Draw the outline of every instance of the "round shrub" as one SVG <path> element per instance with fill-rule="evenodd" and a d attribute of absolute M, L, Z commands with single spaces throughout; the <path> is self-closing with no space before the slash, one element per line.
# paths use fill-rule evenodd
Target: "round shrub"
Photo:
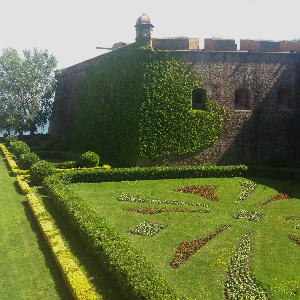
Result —
<path fill-rule="evenodd" d="M 32 183 L 37 185 L 41 185 L 43 180 L 48 176 L 55 174 L 56 170 L 52 163 L 42 160 L 39 161 L 31 166 L 29 170 L 30 178 Z"/>
<path fill-rule="evenodd" d="M 98 166 L 100 158 L 99 155 L 94 152 L 88 151 L 80 156 L 80 166 L 83 167 L 87 167 L 89 168 Z"/>
<path fill-rule="evenodd" d="M 21 154 L 19 160 L 20 168 L 23 169 L 27 170 L 34 164 L 40 160 L 39 156 L 34 153 L 30 153 L 26 154 Z"/>
<path fill-rule="evenodd" d="M 5 139 L 5 144 L 6 146 L 10 146 L 11 141 L 12 142 L 14 142 L 18 141 L 18 137 L 16 136 L 7 136 Z"/>
<path fill-rule="evenodd" d="M 18 158 L 19 158 L 21 154 L 25 154 L 30 153 L 30 149 L 28 145 L 23 141 L 19 141 L 15 142 L 11 142 L 12 151 L 13 151 Z"/>

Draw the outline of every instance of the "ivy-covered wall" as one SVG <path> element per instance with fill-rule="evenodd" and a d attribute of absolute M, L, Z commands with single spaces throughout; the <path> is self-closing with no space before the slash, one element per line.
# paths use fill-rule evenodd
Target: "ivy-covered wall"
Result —
<path fill-rule="evenodd" d="M 184 154 L 199 151 L 204 147 L 215 142 L 221 133 L 224 110 L 208 99 L 205 106 L 198 110 L 192 110 L 192 90 L 201 85 L 199 74 L 190 63 L 186 63 L 181 60 L 181 54 L 176 52 L 160 51 L 156 52 L 150 47 L 139 47 L 136 43 L 108 53 L 99 60 L 99 58 L 90 61 L 89 66 L 82 77 L 77 89 L 71 120 L 67 135 L 68 143 L 82 150 L 92 150 L 106 157 L 110 157 L 133 166 L 142 158 L 153 158 L 170 154 Z"/>

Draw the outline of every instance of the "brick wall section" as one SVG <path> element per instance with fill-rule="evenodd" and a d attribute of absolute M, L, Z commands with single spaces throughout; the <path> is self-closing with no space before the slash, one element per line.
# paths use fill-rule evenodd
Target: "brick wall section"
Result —
<path fill-rule="evenodd" d="M 175 39 L 161 39 L 153 38 L 152 41 L 152 46 L 154 49 L 165 50 L 186 50 L 199 49 L 199 40 L 198 38 L 184 39 L 179 39 L 181 38 Z"/>
<path fill-rule="evenodd" d="M 240 50 L 243 51 L 248 51 L 250 50 L 255 51 L 259 51 L 260 49 L 260 45 L 259 41 L 252 40 L 248 40 L 242 39 L 240 41 Z"/>
<path fill-rule="evenodd" d="M 300 51 L 300 42 L 283 41 L 280 41 L 280 51 L 283 52 Z"/>
<path fill-rule="evenodd" d="M 280 50 L 280 42 L 264 41 L 260 41 L 260 51 L 263 52 L 279 52 Z"/>
<path fill-rule="evenodd" d="M 236 45 L 234 40 L 230 40 L 214 39 L 204 39 L 204 49 L 208 51 L 236 51 L 237 49 L 237 45 Z"/>
<path fill-rule="evenodd" d="M 205 37 L 204 42 L 204 49 L 210 51 L 208 50 L 215 51 L 216 48 L 215 41 L 214 39 L 206 39 Z"/>

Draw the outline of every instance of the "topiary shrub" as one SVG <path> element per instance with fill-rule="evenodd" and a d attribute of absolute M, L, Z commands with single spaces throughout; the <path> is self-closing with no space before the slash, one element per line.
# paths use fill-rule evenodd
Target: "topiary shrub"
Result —
<path fill-rule="evenodd" d="M 18 141 L 18 137 L 16 136 L 7 136 L 5 139 L 5 144 L 6 146 L 10 146 L 10 143 L 13 142 L 17 142 Z"/>
<path fill-rule="evenodd" d="M 276 167 L 280 167 L 284 168 L 288 166 L 288 162 L 286 158 L 281 155 L 277 154 L 276 154 L 269 156 L 266 160 L 266 165 Z"/>
<path fill-rule="evenodd" d="M 80 166 L 83 167 L 94 167 L 98 166 L 100 158 L 99 155 L 94 152 L 88 151 L 80 156 Z"/>
<path fill-rule="evenodd" d="M 42 160 L 39 161 L 31 166 L 29 170 L 30 178 L 32 183 L 36 185 L 41 185 L 43 180 L 48 176 L 52 175 L 56 173 L 56 170 L 52 163 Z"/>
<path fill-rule="evenodd" d="M 21 154 L 18 162 L 21 169 L 23 169 L 27 170 L 34 164 L 40 160 L 39 156 L 34 153 L 30 153 L 26 154 Z"/>
<path fill-rule="evenodd" d="M 13 151 L 18 158 L 19 158 L 21 154 L 25 154 L 30 153 L 30 149 L 28 145 L 24 142 L 22 141 L 18 141 L 16 142 L 11 142 L 12 151 Z"/>

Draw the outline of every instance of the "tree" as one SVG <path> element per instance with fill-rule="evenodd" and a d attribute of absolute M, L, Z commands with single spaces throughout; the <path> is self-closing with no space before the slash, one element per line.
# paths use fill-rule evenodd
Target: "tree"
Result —
<path fill-rule="evenodd" d="M 57 65 L 56 57 L 48 54 L 47 50 L 43 51 L 38 51 L 35 47 L 33 51 L 27 50 L 23 50 L 23 57 L 20 57 L 17 51 L 11 48 L 5 48 L 0 59 L 0 132 L 7 131 L 10 135 L 10 131 L 19 132 L 22 137 L 23 131 L 30 131 L 32 136 L 36 130 L 37 126 L 44 126 L 50 118 L 55 90 L 57 82 L 54 69 Z"/>

